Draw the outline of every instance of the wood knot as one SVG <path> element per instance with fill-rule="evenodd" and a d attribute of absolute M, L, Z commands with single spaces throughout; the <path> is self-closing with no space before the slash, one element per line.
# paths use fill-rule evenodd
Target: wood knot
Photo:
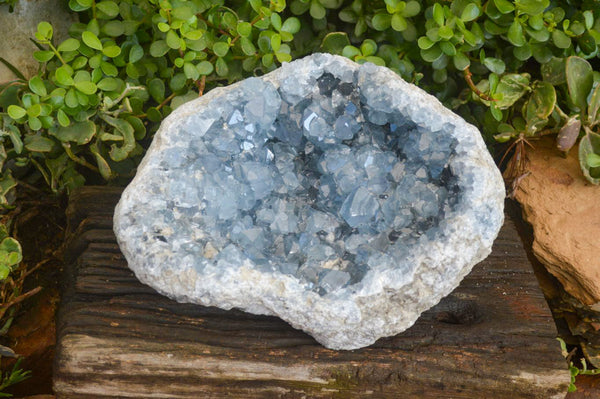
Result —
<path fill-rule="evenodd" d="M 435 317 L 437 321 L 450 324 L 458 324 L 467 325 L 474 324 L 481 318 L 482 313 L 476 301 L 457 298 L 452 296 L 444 299 L 435 309 L 437 311 Z"/>

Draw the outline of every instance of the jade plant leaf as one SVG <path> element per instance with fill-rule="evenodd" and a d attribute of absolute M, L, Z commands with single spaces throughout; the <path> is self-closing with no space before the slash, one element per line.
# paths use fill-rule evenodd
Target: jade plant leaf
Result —
<path fill-rule="evenodd" d="M 592 88 L 593 82 L 593 70 L 588 61 L 576 56 L 572 56 L 566 59 L 566 79 L 570 98 L 575 106 L 582 112 L 586 109 L 587 103 L 587 97 Z"/>
<path fill-rule="evenodd" d="M 596 185 L 600 184 L 600 165 L 597 164 L 598 157 L 600 156 L 600 135 L 588 130 L 585 136 L 581 139 L 579 147 L 579 160 L 582 171 L 587 180 Z"/>

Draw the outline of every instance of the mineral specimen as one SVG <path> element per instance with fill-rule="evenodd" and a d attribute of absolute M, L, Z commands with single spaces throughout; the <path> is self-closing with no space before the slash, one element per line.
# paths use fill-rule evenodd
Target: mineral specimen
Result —
<path fill-rule="evenodd" d="M 352 349 L 367 346 L 379 338 L 399 333 L 412 325 L 419 315 L 452 291 L 475 264 L 487 256 L 503 220 L 504 186 L 477 130 L 443 107 L 436 99 L 404 81 L 388 69 L 369 64 L 359 65 L 338 56 L 318 54 L 285 65 L 262 78 L 251 78 L 224 88 L 219 88 L 177 109 L 163 123 L 131 184 L 127 187 L 115 212 L 114 229 L 130 267 L 141 281 L 176 300 L 229 309 L 236 307 L 252 313 L 276 315 L 310 334 L 325 346 L 336 349 Z"/>

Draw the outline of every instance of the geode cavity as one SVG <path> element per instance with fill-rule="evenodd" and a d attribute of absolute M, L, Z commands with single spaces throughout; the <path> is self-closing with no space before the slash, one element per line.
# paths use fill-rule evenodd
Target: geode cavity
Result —
<path fill-rule="evenodd" d="M 329 348 L 352 349 L 368 345 L 381 337 L 396 334 L 411 326 L 418 317 L 456 287 L 472 266 L 486 257 L 502 223 L 504 189 L 501 178 L 477 130 L 441 105 L 435 98 L 403 80 L 388 69 L 369 64 L 359 65 L 341 57 L 318 54 L 284 65 L 273 73 L 215 90 L 177 109 L 163 123 L 131 184 L 127 187 L 115 212 L 114 229 L 130 267 L 141 281 L 176 300 L 229 309 L 236 307 L 253 313 L 276 315 L 308 333 Z"/>

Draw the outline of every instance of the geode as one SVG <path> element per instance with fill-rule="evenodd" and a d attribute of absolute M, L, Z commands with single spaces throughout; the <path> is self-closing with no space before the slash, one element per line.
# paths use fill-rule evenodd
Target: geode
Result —
<path fill-rule="evenodd" d="M 440 102 L 387 69 L 370 64 L 359 65 L 339 56 L 317 54 L 286 64 L 269 74 L 213 90 L 175 110 L 162 124 L 130 185 L 126 188 L 114 214 L 114 231 L 130 267 L 141 281 L 177 301 L 278 316 L 331 349 L 353 349 L 367 346 L 381 337 L 397 334 L 411 326 L 421 314 L 451 292 L 473 266 L 486 257 L 503 221 L 504 185 L 477 129 L 442 106 Z"/>

